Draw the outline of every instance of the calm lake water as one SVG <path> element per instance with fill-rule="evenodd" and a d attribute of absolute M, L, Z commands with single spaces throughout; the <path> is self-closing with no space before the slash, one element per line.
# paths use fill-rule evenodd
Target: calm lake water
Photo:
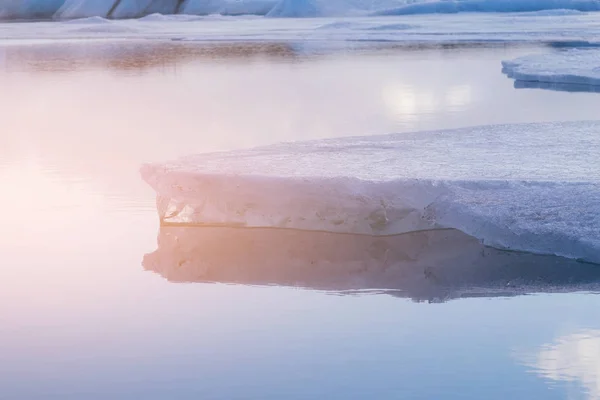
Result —
<path fill-rule="evenodd" d="M 600 296 L 567 288 L 563 293 L 516 296 L 417 296 L 402 292 L 319 290 L 338 287 L 321 277 L 289 277 L 290 267 L 269 280 L 248 272 L 242 252 L 229 276 L 204 284 L 202 271 L 182 271 L 162 259 L 150 269 L 147 254 L 156 252 L 159 229 L 152 190 L 139 178 L 139 164 L 201 152 L 232 149 L 295 140 L 460 127 L 483 124 L 597 119 L 600 94 L 518 89 L 501 72 L 500 60 L 549 49 L 515 48 L 388 48 L 328 53 L 302 53 L 282 44 L 226 44 L 215 46 L 167 42 L 129 41 L 32 45 L 5 44 L 0 49 L 0 207 L 4 211 L 0 231 L 0 399 L 318 399 L 507 399 L 600 399 Z M 224 252 L 239 252 L 246 245 L 234 233 L 218 242 Z M 280 240 L 272 255 L 268 250 L 254 263 L 286 263 Z M 345 280 L 356 278 L 353 272 L 343 272 Z M 359 282 L 354 289 L 374 289 Z"/>

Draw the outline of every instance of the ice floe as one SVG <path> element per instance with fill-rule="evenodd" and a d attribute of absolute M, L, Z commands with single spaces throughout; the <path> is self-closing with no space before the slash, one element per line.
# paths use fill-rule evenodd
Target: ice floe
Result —
<path fill-rule="evenodd" d="M 381 236 L 424 230 L 451 228 L 459 230 L 497 248 L 556 255 L 600 263 L 600 122 L 569 122 L 475 127 L 454 130 L 290 143 L 234 152 L 197 155 L 166 163 L 147 164 L 142 167 L 143 178 L 156 190 L 159 216 L 163 224 L 283 228 Z"/>
<path fill-rule="evenodd" d="M 586 49 L 572 49 L 542 54 L 529 55 L 512 60 L 502 62 L 503 72 L 518 81 L 545 84 L 549 88 L 560 90 L 562 85 L 563 90 L 576 90 L 579 86 L 582 92 L 586 86 L 594 86 L 600 89 L 600 49 L 590 48 Z M 587 89 L 591 91 L 599 91 L 592 89 Z"/>

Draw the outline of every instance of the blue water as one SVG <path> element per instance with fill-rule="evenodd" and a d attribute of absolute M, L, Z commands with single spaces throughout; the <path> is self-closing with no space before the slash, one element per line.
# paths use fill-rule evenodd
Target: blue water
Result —
<path fill-rule="evenodd" d="M 500 60 L 532 52 L 523 48 L 388 50 L 306 57 L 291 50 L 264 46 L 211 48 L 163 43 L 117 43 L 82 48 L 75 44 L 53 47 L 3 47 L 0 68 L 0 179 L 3 216 L 0 229 L 0 399 L 309 399 L 320 398 L 343 399 L 453 399 L 600 399 L 600 297 L 564 283 L 568 293 L 516 295 L 510 286 L 510 297 L 412 298 L 401 293 L 318 291 L 319 281 L 293 287 L 285 271 L 278 279 L 287 286 L 247 279 L 243 261 L 233 269 L 232 278 L 206 284 L 190 275 L 185 284 L 143 268 L 142 259 L 157 249 L 158 222 L 154 208 L 154 193 L 139 178 L 138 165 L 203 151 L 223 150 L 291 140 L 456 127 L 492 123 L 595 119 L 600 105 L 597 93 L 571 93 L 533 89 L 517 90 L 501 72 Z M 240 242 L 223 240 L 223 252 L 240 247 Z M 173 272 L 186 267 L 182 265 L 164 265 Z"/>

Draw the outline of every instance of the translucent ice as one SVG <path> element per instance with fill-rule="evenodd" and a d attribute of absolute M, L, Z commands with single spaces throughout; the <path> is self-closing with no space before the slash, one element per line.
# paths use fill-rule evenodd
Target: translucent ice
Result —
<path fill-rule="evenodd" d="M 163 224 L 273 227 L 383 236 L 430 229 L 454 228 L 497 248 L 552 254 L 600 263 L 600 134 L 600 122 L 571 122 L 477 127 L 464 129 L 284 144 L 235 152 L 190 156 L 171 163 L 149 164 L 142 167 L 142 176 L 156 190 L 159 215 Z"/>

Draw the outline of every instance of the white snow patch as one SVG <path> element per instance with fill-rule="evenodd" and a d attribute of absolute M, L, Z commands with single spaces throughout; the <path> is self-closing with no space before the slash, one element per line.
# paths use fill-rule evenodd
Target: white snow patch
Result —
<path fill-rule="evenodd" d="M 600 49 L 572 49 L 543 54 L 525 56 L 509 61 L 502 61 L 503 70 L 508 76 L 519 81 L 527 81 L 554 84 L 581 85 L 600 86 Z"/>
<path fill-rule="evenodd" d="M 600 263 L 600 138 L 598 121 L 492 126 L 453 130 L 284 144 L 242 151 L 191 156 L 171 163 L 144 165 L 141 176 L 157 191 L 159 215 L 163 223 L 172 224 L 287 228 L 373 235 L 390 235 L 429 229 L 454 228 L 479 239 L 492 247 L 557 255 Z"/>
<path fill-rule="evenodd" d="M 92 25 L 70 30 L 70 32 L 75 33 L 90 33 L 113 34 L 121 34 L 128 33 L 126 34 L 135 33 L 139 31 L 132 27 L 113 24 L 106 25 Z"/>
<path fill-rule="evenodd" d="M 96 16 L 93 17 L 81 18 L 70 20 L 64 21 L 63 24 L 75 25 L 79 25 L 79 24 L 83 25 L 110 24 L 113 22 L 109 20 L 108 19 Z"/>
<path fill-rule="evenodd" d="M 199 16 L 195 15 L 180 14 L 174 15 L 166 15 L 158 13 L 154 13 L 140 18 L 139 17 L 138 21 L 143 22 L 184 22 L 197 21 L 203 19 Z"/>

